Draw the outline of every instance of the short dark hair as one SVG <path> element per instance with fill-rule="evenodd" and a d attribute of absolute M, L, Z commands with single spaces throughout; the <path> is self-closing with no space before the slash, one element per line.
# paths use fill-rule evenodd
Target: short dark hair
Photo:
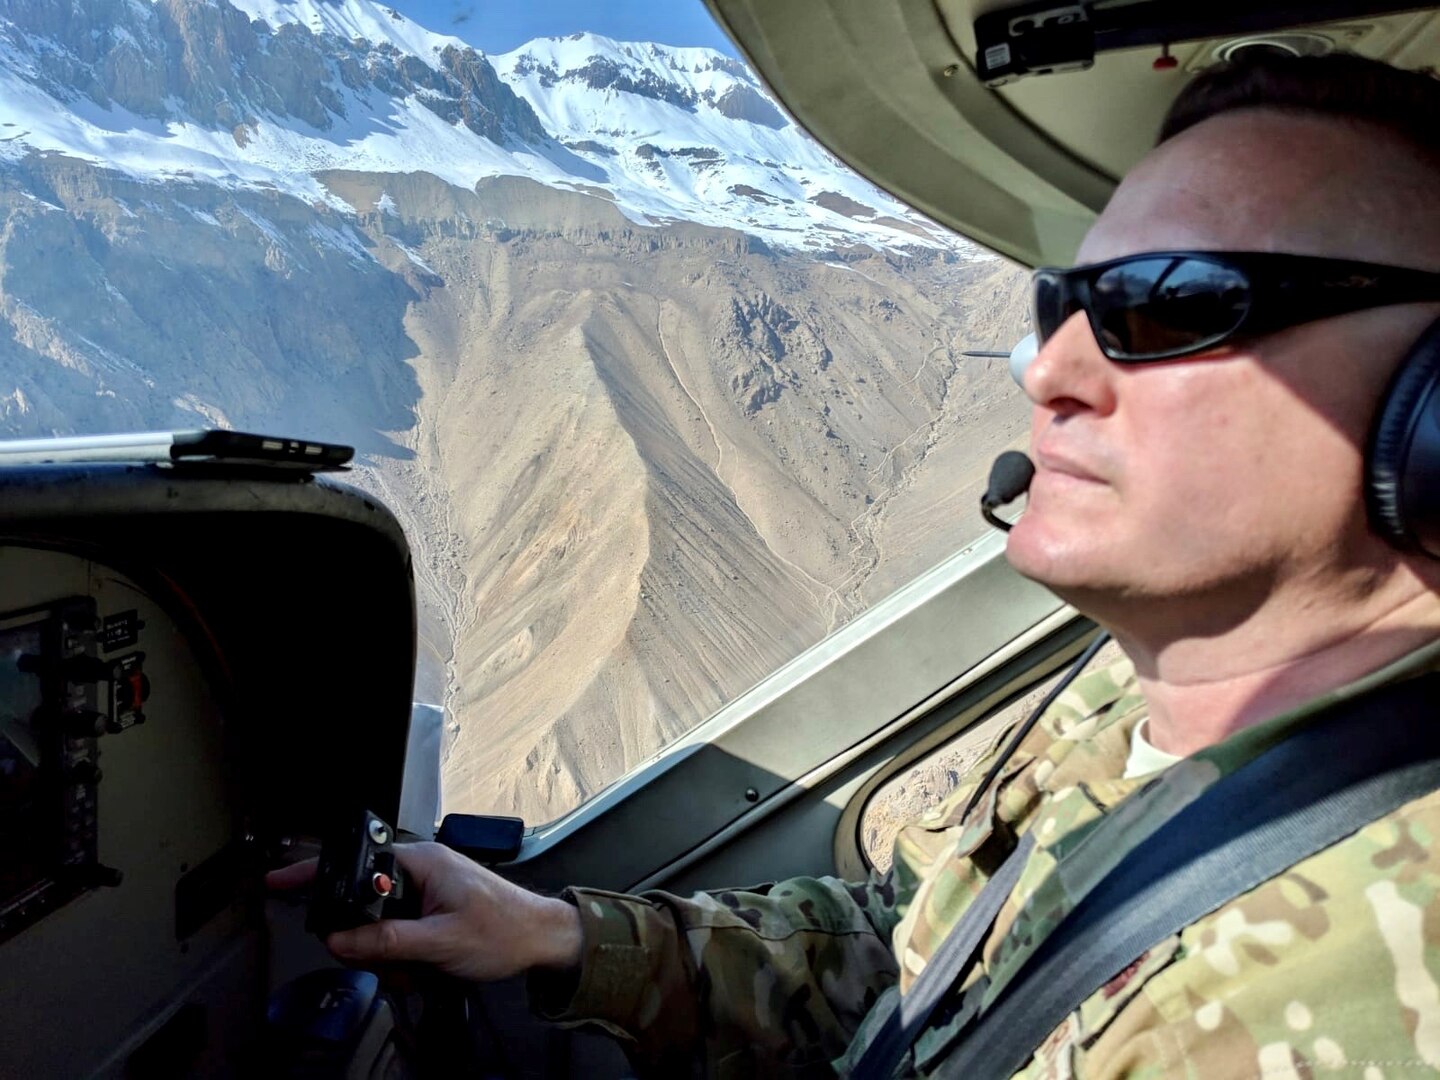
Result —
<path fill-rule="evenodd" d="M 1174 101 L 1162 125 L 1157 145 L 1209 118 L 1233 110 L 1260 107 L 1299 111 L 1378 123 L 1398 132 L 1430 153 L 1440 155 L 1440 80 L 1427 73 L 1403 70 L 1347 52 L 1301 58 L 1252 47 L 1233 60 L 1213 66 L 1198 74 Z"/>

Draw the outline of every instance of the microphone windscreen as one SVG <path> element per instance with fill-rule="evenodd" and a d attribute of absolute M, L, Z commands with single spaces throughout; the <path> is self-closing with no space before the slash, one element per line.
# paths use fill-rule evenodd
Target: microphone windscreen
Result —
<path fill-rule="evenodd" d="M 1038 354 L 1038 339 L 1036 333 L 1030 333 L 1021 339 L 1014 347 L 1009 355 L 1009 371 L 1014 382 L 1023 389 L 1025 373 Z"/>
<path fill-rule="evenodd" d="M 993 508 L 1012 502 L 1027 490 L 1033 478 L 1035 470 L 1033 463 L 1024 453 L 1012 450 L 1003 453 L 993 462 L 988 487 L 981 504 Z"/>

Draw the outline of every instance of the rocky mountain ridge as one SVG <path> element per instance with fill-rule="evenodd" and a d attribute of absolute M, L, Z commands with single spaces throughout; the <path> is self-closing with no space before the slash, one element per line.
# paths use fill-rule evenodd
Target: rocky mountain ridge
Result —
<path fill-rule="evenodd" d="M 964 252 L 970 249 L 864 182 L 846 174 L 787 119 L 744 65 L 713 50 L 618 42 L 588 34 L 532 42 L 505 56 L 487 57 L 456 39 L 429 33 L 390 8 L 365 0 L 104 0 L 60 5 L 43 0 L 0 0 L 0 91 L 10 108 L 0 130 L 0 158 L 55 151 L 145 178 L 199 181 L 233 189 L 276 188 L 310 200 L 333 201 L 315 173 L 334 168 L 382 172 L 422 168 L 468 189 L 485 177 L 513 175 L 610 198 L 637 224 L 675 219 L 741 227 L 779 247 L 819 251 L 856 243 L 895 249 L 918 246 Z"/>
<path fill-rule="evenodd" d="M 273 28 L 231 4 L 165 0 L 147 4 L 116 0 L 85 7 L 49 4 L 40 0 L 17 0 L 0 5 L 0 14 L 6 21 L 7 66 L 58 102 L 78 103 L 78 95 L 108 113 L 120 109 L 136 118 L 229 129 L 241 148 L 263 116 L 300 122 L 327 133 L 352 118 L 353 95 L 413 96 L 438 116 L 493 142 L 543 142 L 546 136 L 532 110 L 499 81 L 489 62 L 461 43 L 447 43 L 430 64 L 387 43 L 357 38 L 345 42 L 331 33 L 314 34 L 293 23 Z"/>

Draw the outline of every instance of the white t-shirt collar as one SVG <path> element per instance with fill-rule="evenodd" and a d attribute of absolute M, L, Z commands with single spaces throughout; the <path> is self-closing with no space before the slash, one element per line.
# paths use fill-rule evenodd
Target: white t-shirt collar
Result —
<path fill-rule="evenodd" d="M 1180 761 L 1182 757 L 1162 751 L 1151 744 L 1144 733 L 1149 717 L 1140 720 L 1132 730 L 1130 750 L 1123 775 L 1123 779 L 1132 779 L 1148 775 L 1166 768 Z"/>

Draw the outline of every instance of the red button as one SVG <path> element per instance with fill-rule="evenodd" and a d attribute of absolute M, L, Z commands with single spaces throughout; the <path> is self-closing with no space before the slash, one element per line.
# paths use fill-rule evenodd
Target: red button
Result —
<path fill-rule="evenodd" d="M 372 886 L 377 895 L 384 897 L 389 896 L 393 890 L 393 881 L 387 874 L 376 872 L 372 878 Z"/>

